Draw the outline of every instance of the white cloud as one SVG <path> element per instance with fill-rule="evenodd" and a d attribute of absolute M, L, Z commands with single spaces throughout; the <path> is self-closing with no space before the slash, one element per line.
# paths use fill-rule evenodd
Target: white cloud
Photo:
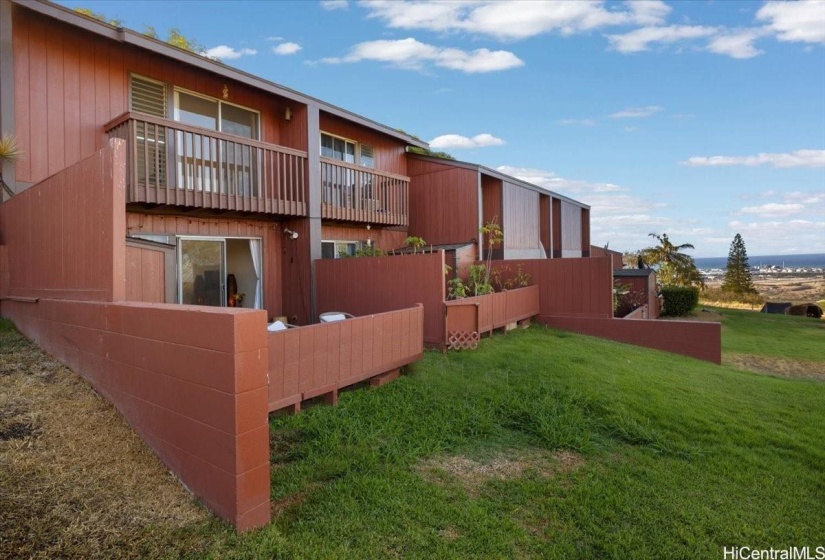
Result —
<path fill-rule="evenodd" d="M 825 251 L 825 220 L 818 221 L 803 219 L 795 219 L 787 221 L 774 220 L 747 222 L 734 220 L 728 223 L 731 232 L 730 239 L 736 233 L 740 233 L 745 240 L 751 254 L 817 253 Z"/>
<path fill-rule="evenodd" d="M 624 191 L 622 187 L 609 183 L 598 183 L 579 180 L 570 180 L 559 177 L 551 171 L 533 168 L 517 167 L 504 165 L 497 167 L 498 171 L 560 194 L 589 192 L 590 193 L 602 193 Z"/>
<path fill-rule="evenodd" d="M 468 52 L 459 49 L 438 47 L 420 42 L 412 38 L 397 40 L 378 40 L 359 43 L 352 47 L 349 53 L 343 57 L 324 58 L 321 62 L 332 64 L 351 63 L 366 60 L 385 62 L 404 69 L 421 70 L 428 64 L 469 73 L 482 73 L 506 70 L 522 66 L 525 63 L 509 51 L 493 51 L 483 48 Z"/>
<path fill-rule="evenodd" d="M 213 58 L 230 60 L 237 59 L 243 56 L 252 55 L 256 55 L 258 50 L 247 48 L 235 49 L 225 45 L 220 45 L 206 50 L 203 54 L 209 58 Z"/>
<path fill-rule="evenodd" d="M 320 4 L 324 10 L 331 10 L 348 9 L 348 0 L 321 0 Z"/>
<path fill-rule="evenodd" d="M 804 205 L 796 203 L 785 204 L 773 203 L 768 203 L 764 205 L 744 207 L 738 212 L 741 214 L 752 214 L 767 217 L 784 217 L 802 213 L 805 209 Z"/>
<path fill-rule="evenodd" d="M 657 25 L 662 23 L 672 9 L 660 0 L 627 3 L 625 9 L 607 9 L 601 0 L 568 2 L 531 0 L 434 2 L 424 1 L 399 2 L 391 0 L 367 0 L 359 3 L 369 10 L 369 17 L 381 19 L 390 27 L 405 29 L 422 29 L 438 32 L 466 32 L 489 36 L 503 40 L 514 40 L 523 39 L 550 32 L 557 32 L 563 35 L 569 35 L 608 26 L 623 25 Z"/>
<path fill-rule="evenodd" d="M 271 36 L 266 38 L 266 41 L 274 42 L 283 41 L 284 39 L 284 37 L 278 36 Z"/>
<path fill-rule="evenodd" d="M 593 244 L 603 246 L 606 242 L 610 242 L 610 247 L 619 250 L 637 249 L 649 245 L 648 232 L 665 229 L 670 232 L 674 221 L 660 213 L 667 205 L 659 200 L 642 198 L 631 193 L 628 189 L 615 184 L 563 178 L 548 170 L 510 166 L 499 166 L 497 170 L 557 193 L 570 196 L 591 206 L 591 237 Z"/>
<path fill-rule="evenodd" d="M 272 52 L 279 55 L 290 55 L 295 54 L 303 48 L 299 44 L 292 42 L 285 42 L 287 43 L 282 43 L 272 48 Z"/>
<path fill-rule="evenodd" d="M 825 150 L 799 150 L 789 153 L 760 153 L 754 156 L 695 156 L 679 163 L 690 166 L 732 166 L 737 165 L 748 166 L 769 165 L 780 168 L 801 167 L 807 167 L 812 168 L 825 167 Z"/>
<path fill-rule="evenodd" d="M 634 53 L 649 50 L 651 44 L 658 43 L 663 43 L 667 44 L 711 36 L 717 34 L 719 29 L 715 27 L 684 25 L 673 25 L 660 27 L 643 27 L 624 34 L 608 35 L 608 40 L 612 49 L 622 53 Z"/>
<path fill-rule="evenodd" d="M 802 0 L 794 2 L 781 2 L 771 1 L 766 3 L 757 13 L 757 19 L 764 21 L 770 30 L 775 33 L 778 40 L 782 41 L 816 43 L 825 43 L 825 7 L 820 0 Z"/>
<path fill-rule="evenodd" d="M 584 119 L 563 119 L 559 121 L 559 124 L 566 125 L 577 125 L 589 127 L 592 127 L 596 125 L 596 120 L 589 118 Z"/>
<path fill-rule="evenodd" d="M 754 44 L 755 40 L 765 35 L 764 30 L 754 29 L 750 29 L 735 32 L 725 33 L 712 38 L 708 45 L 707 49 L 712 52 L 719 54 L 723 54 L 738 59 L 746 59 L 755 57 L 765 52 L 756 48 Z"/>
<path fill-rule="evenodd" d="M 796 202 L 808 205 L 825 205 L 825 191 L 813 192 L 804 192 L 795 191 L 791 192 L 785 193 L 784 197 L 786 202 Z"/>
<path fill-rule="evenodd" d="M 486 133 L 476 135 L 472 138 L 455 134 L 448 134 L 439 136 L 428 142 L 431 148 L 440 150 L 447 149 L 465 149 L 483 147 L 504 145 L 505 141 L 490 134 Z"/>
<path fill-rule="evenodd" d="M 638 118 L 651 116 L 664 110 L 663 107 L 655 105 L 650 105 L 650 106 L 630 108 L 608 115 L 612 118 Z"/>

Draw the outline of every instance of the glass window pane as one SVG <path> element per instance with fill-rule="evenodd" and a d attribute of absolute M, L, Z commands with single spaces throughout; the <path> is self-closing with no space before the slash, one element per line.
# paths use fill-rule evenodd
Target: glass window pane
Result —
<path fill-rule="evenodd" d="M 334 144 L 334 158 L 340 160 L 344 161 L 344 149 L 345 141 L 339 138 L 333 138 Z"/>
<path fill-rule="evenodd" d="M 178 104 L 176 115 L 179 122 L 208 129 L 217 130 L 218 106 L 216 101 L 190 95 L 183 92 L 177 92 L 178 100 Z"/>
<path fill-rule="evenodd" d="M 335 242 L 322 242 L 322 258 L 327 259 L 336 257 L 335 250 Z"/>
<path fill-rule="evenodd" d="M 200 305 L 223 306 L 225 301 L 223 294 L 223 241 L 194 240 L 182 239 L 180 245 L 181 303 L 186 304 Z"/>
<path fill-rule="evenodd" d="M 355 256 L 356 244 L 352 242 L 338 242 L 336 243 L 337 257 Z"/>
<path fill-rule="evenodd" d="M 375 163 L 373 147 L 369 145 L 365 144 L 361 144 L 361 153 L 360 164 L 364 167 L 375 169 Z"/>
<path fill-rule="evenodd" d="M 321 156 L 330 159 L 334 158 L 333 141 L 333 137 L 326 134 L 321 134 Z"/>
<path fill-rule="evenodd" d="M 223 103 L 221 106 L 221 131 L 247 138 L 254 139 L 258 139 L 258 116 L 255 112 Z"/>
<path fill-rule="evenodd" d="M 350 142 L 345 142 L 346 146 L 345 147 L 346 151 L 344 159 L 347 163 L 355 163 L 355 144 Z"/>

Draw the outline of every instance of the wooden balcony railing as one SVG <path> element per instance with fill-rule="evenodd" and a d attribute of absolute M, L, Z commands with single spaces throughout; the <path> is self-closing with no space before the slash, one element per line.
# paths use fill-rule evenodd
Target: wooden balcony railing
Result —
<path fill-rule="evenodd" d="M 393 174 L 325 158 L 321 158 L 322 210 L 322 218 L 348 221 L 399 226 L 408 225 L 408 207 L 409 177 Z"/>
<path fill-rule="evenodd" d="M 303 216 L 307 215 L 306 192 L 306 152 L 188 125 L 170 120 L 137 113 L 125 113 L 104 126 L 109 136 L 126 140 L 128 145 L 127 202 L 134 202 L 237 211 Z"/>

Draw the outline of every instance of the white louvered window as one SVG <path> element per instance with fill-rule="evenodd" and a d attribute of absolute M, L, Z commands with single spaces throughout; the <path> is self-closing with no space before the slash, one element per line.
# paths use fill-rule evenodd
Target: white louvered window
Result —
<path fill-rule="evenodd" d="M 135 121 L 136 167 L 138 184 L 144 186 L 167 187 L 167 180 L 166 127 L 156 124 L 143 121 L 138 117 Z M 130 78 L 130 111 L 162 118 L 167 118 L 167 95 L 166 84 L 138 76 L 133 74 Z"/>
<path fill-rule="evenodd" d="M 145 78 L 132 74 L 130 86 L 130 110 L 162 118 L 166 118 L 167 114 L 167 101 L 166 84 Z"/>

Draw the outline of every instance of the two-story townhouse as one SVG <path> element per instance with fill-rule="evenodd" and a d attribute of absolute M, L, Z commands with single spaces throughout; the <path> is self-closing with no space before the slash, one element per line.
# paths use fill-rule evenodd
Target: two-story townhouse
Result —
<path fill-rule="evenodd" d="M 496 222 L 503 231 L 503 243 L 493 250 L 493 259 L 524 259 L 590 257 L 590 207 L 578 201 L 478 164 L 419 155 L 409 154 L 408 168 L 411 178 L 409 202 L 410 206 L 409 232 L 436 246 L 466 244 L 475 246 L 476 258 L 485 255 L 487 243 L 478 230 L 487 223 Z"/>
<path fill-rule="evenodd" d="M 241 306 L 265 309 L 270 317 L 283 316 L 301 325 L 312 321 L 316 313 L 312 260 L 371 244 L 387 249 L 402 245 L 408 220 L 406 146 L 427 146 L 402 132 L 300 93 L 128 29 L 117 28 L 46 1 L 0 0 L 0 129 L 17 137 L 26 157 L 6 169 L 5 179 L 17 193 L 98 151 L 114 136 L 127 142 L 127 299 L 137 301 L 227 306 L 235 303 L 234 293 L 246 294 Z"/>

